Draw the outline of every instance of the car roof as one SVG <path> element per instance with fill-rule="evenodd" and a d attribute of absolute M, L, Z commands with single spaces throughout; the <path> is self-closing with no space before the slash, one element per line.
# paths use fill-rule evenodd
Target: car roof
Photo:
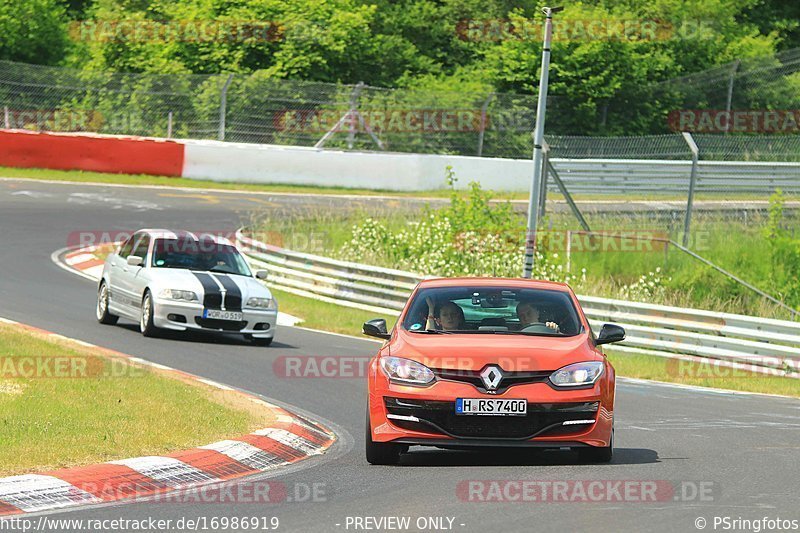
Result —
<path fill-rule="evenodd" d="M 205 241 L 211 241 L 217 244 L 233 245 L 231 241 L 225 237 L 208 233 L 196 233 L 183 230 L 153 229 L 140 229 L 135 233 L 147 233 L 154 239 L 160 238 L 169 239 L 179 239 L 177 240 L 190 239 L 196 241 L 204 240 Z"/>
<path fill-rule="evenodd" d="M 477 285 L 491 287 L 507 287 L 556 290 L 563 292 L 570 292 L 569 286 L 565 283 L 542 280 L 538 280 L 519 278 L 479 277 L 456 277 L 454 278 L 438 278 L 426 279 L 420 282 L 420 288 L 445 287 L 472 287 Z"/>

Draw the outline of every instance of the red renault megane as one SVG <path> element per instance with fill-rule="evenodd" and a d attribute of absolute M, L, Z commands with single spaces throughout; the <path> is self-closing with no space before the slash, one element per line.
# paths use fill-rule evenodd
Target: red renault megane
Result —
<path fill-rule="evenodd" d="M 365 322 L 362 333 L 387 340 L 369 364 L 366 434 L 366 457 L 371 464 L 395 464 L 411 445 L 435 446 L 447 448 L 482 447 L 568 447 L 576 449 L 584 461 L 605 462 L 612 460 L 615 372 L 599 345 L 623 340 L 626 332 L 619 326 L 606 324 L 595 337 L 573 291 L 565 284 L 521 279 L 453 278 L 422 281 L 414 290 L 391 333 L 382 318 Z"/>

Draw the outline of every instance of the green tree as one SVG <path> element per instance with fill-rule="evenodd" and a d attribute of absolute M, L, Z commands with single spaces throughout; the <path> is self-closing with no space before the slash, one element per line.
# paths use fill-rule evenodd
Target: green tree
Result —
<path fill-rule="evenodd" d="M 63 58 L 69 45 L 65 8 L 56 0 L 0 0 L 0 59 L 41 64 L 58 64 Z"/>

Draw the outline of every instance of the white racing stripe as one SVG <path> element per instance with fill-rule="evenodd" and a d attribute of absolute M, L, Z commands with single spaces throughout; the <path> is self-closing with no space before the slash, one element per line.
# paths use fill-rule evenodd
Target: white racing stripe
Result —
<path fill-rule="evenodd" d="M 82 504 L 101 503 L 101 499 L 66 482 L 55 477 L 35 474 L 28 474 L 3 478 L 0 482 L 0 500 L 27 512 L 58 508 Z"/>
<path fill-rule="evenodd" d="M 225 440 L 203 446 L 199 449 L 206 449 L 219 452 L 236 461 L 256 470 L 266 470 L 286 463 L 286 461 L 275 455 L 260 449 L 246 442 L 230 440 Z"/>
<path fill-rule="evenodd" d="M 141 457 L 109 462 L 113 464 L 126 466 L 146 476 L 161 482 L 170 487 L 178 488 L 205 482 L 218 480 L 219 479 L 174 458 L 153 456 Z"/>
<path fill-rule="evenodd" d="M 292 448 L 301 450 L 308 455 L 319 453 L 319 446 L 318 446 L 291 432 L 283 429 L 268 428 L 260 430 L 254 432 L 254 435 L 265 436 Z"/>

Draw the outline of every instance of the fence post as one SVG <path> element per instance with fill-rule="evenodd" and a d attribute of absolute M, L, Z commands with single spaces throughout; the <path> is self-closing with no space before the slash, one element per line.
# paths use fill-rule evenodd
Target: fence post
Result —
<path fill-rule="evenodd" d="M 691 221 L 693 207 L 694 193 L 696 185 L 699 160 L 699 149 L 693 138 L 689 132 L 682 132 L 682 136 L 692 152 L 692 162 L 686 210 L 684 224 L 684 231 L 682 243 L 684 247 L 688 246 Z"/>
<path fill-rule="evenodd" d="M 487 120 L 487 112 L 488 106 L 493 98 L 494 98 L 496 93 L 489 93 L 489 95 L 484 102 L 481 109 L 481 118 L 479 134 L 478 139 L 478 143 L 477 156 L 481 158 L 484 144 L 484 136 Z"/>
<path fill-rule="evenodd" d="M 360 93 L 365 85 L 363 81 L 359 81 L 352 92 L 350 99 L 348 116 L 349 118 L 349 131 L 347 141 L 348 149 L 352 149 L 354 144 L 356 130 L 355 127 L 355 120 L 360 117 L 357 110 Z"/>
<path fill-rule="evenodd" d="M 172 138 L 173 124 L 173 112 L 169 111 L 168 115 L 167 134 L 167 138 L 170 139 Z"/>
<path fill-rule="evenodd" d="M 727 94 L 726 107 L 726 112 L 727 120 L 725 130 L 726 135 L 729 133 L 731 118 L 732 98 L 734 86 L 735 76 L 741 63 L 741 59 L 737 59 L 734 63 L 730 76 Z"/>
<path fill-rule="evenodd" d="M 11 129 L 10 126 L 10 115 L 8 106 L 4 106 L 4 128 L 7 129 Z"/>
<path fill-rule="evenodd" d="M 225 141 L 225 126 L 226 118 L 227 96 L 228 89 L 233 78 L 234 74 L 231 73 L 228 77 L 222 89 L 219 114 L 219 124 L 218 141 Z"/>

